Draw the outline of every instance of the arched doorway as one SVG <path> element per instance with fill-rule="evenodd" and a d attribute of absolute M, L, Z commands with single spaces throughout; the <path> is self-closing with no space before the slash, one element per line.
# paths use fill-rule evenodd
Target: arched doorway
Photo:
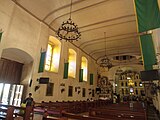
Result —
<path fill-rule="evenodd" d="M 15 105 L 20 105 L 22 96 L 23 89 L 26 84 L 27 86 L 30 81 L 31 73 L 31 72 L 33 64 L 33 58 L 26 52 L 22 50 L 15 48 L 7 48 L 2 51 L 2 55 L 0 59 L 0 83 L 1 87 L 0 94 L 0 100 L 6 104 Z M 16 97 L 18 98 L 15 98 Z"/>

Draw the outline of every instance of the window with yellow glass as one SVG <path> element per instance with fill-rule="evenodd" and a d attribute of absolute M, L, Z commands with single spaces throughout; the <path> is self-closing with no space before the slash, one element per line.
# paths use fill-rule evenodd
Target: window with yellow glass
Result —
<path fill-rule="evenodd" d="M 49 37 L 49 42 L 48 44 L 46 56 L 45 69 L 46 71 L 57 72 L 58 72 L 60 58 L 61 44 L 59 40 L 52 36 Z"/>

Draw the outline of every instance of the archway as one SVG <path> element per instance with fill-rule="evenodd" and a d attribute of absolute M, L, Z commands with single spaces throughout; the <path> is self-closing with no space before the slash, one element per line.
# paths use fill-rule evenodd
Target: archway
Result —
<path fill-rule="evenodd" d="M 1 92 L 3 96 L 2 97 L 2 101 L 5 103 L 13 105 L 20 105 L 21 101 L 21 99 L 23 91 L 24 88 L 28 88 L 27 87 L 23 87 L 28 85 L 31 79 L 31 76 L 33 64 L 33 58 L 26 52 L 22 50 L 15 48 L 7 48 L 2 51 L 2 55 L 0 59 L 0 70 L 1 68 L 0 74 L 0 78 L 1 86 L 3 86 Z M 13 94 L 17 94 L 17 90 L 19 91 L 18 94 L 19 95 L 15 95 Z M 4 96 L 6 96 L 4 100 L 3 98 L 4 94 L 7 94 Z M 13 98 L 16 97 L 15 96 L 19 96 L 17 97 L 19 98 Z M 14 97 L 9 96 L 12 95 L 14 96 Z M 8 90 L 8 92 L 5 91 Z M 17 100 L 19 101 L 14 101 Z M 25 91 L 27 91 L 26 89 Z M 1 93 L 0 95 L 1 97 Z"/>

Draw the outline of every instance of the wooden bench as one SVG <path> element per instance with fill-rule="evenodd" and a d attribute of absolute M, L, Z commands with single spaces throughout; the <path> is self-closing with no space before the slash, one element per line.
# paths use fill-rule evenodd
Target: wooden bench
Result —
<path fill-rule="evenodd" d="M 0 119 L 11 120 L 12 120 L 16 117 L 20 116 L 23 117 L 23 120 L 30 120 L 30 118 L 33 120 L 34 112 L 33 111 L 33 107 L 31 106 L 25 107 L 27 108 L 19 107 L 11 105 L 0 104 L 0 112 L 3 114 L 0 114 Z M 21 112 L 22 110 L 23 112 L 24 113 Z"/>
<path fill-rule="evenodd" d="M 96 117 L 92 117 L 84 115 L 79 115 L 71 113 L 63 112 L 62 113 L 62 117 L 60 118 L 46 118 L 48 117 L 42 119 L 45 120 L 66 120 L 70 119 L 77 120 L 112 120 L 110 119 Z"/>
<path fill-rule="evenodd" d="M 15 117 L 23 117 L 23 120 L 28 120 L 32 119 L 33 120 L 34 116 L 34 114 L 33 107 L 31 106 L 27 106 L 26 108 L 22 107 L 18 107 L 16 106 L 15 108 L 15 112 L 14 113 Z"/>
<path fill-rule="evenodd" d="M 108 105 L 104 107 L 99 107 L 102 108 L 112 110 L 125 111 L 137 111 L 142 113 L 146 111 L 145 110 L 142 106 L 141 103 L 133 103 L 133 107 L 130 107 L 129 103 L 125 104 L 121 103 L 119 104 L 108 104 Z"/>
<path fill-rule="evenodd" d="M 71 113 L 63 112 L 62 111 L 62 116 L 70 119 L 83 120 L 112 120 L 110 119 L 102 118 L 89 116 L 83 115 L 79 115 Z"/>
<path fill-rule="evenodd" d="M 44 101 L 41 103 L 36 103 L 34 109 L 35 112 L 42 114 L 44 113 L 44 110 L 48 110 L 48 114 L 50 111 L 52 115 L 53 114 L 52 111 L 55 111 L 57 110 L 57 114 L 56 111 L 55 114 L 60 115 L 59 112 L 61 112 L 63 110 L 70 113 L 79 113 L 88 112 L 89 108 L 95 107 L 99 107 L 108 105 L 111 102 L 109 101 L 96 100 L 94 101 L 74 101 L 70 102 L 72 101 L 64 102 L 44 102 Z"/>
<path fill-rule="evenodd" d="M 127 119 L 142 120 L 146 120 L 146 112 L 145 110 L 141 111 L 142 110 L 138 111 L 139 110 L 133 111 L 129 110 L 125 108 L 126 109 L 122 108 L 124 109 L 118 108 L 120 109 L 112 108 L 113 109 L 105 108 L 91 108 L 89 111 L 89 115 L 92 116 L 105 118 L 116 119 L 114 120 Z"/>
<path fill-rule="evenodd" d="M 3 120 L 3 119 L 6 120 L 14 120 L 13 113 L 14 111 L 14 107 L 11 107 L 0 105 L 1 106 L 0 109 L 0 119 Z"/>

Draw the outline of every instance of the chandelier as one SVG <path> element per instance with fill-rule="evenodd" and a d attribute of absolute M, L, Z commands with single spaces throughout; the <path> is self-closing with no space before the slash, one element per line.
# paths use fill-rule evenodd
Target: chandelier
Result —
<path fill-rule="evenodd" d="M 61 40 L 65 40 L 70 42 L 77 41 L 79 40 L 77 39 L 80 39 L 81 34 L 78 29 L 79 29 L 77 25 L 73 22 L 71 18 L 72 4 L 72 0 L 71 0 L 70 15 L 69 19 L 68 20 L 63 22 L 61 26 L 59 28 L 57 32 L 57 34 L 60 39 Z"/>
<path fill-rule="evenodd" d="M 112 64 L 110 60 L 107 56 L 103 56 L 105 57 L 101 59 L 100 63 L 100 67 L 104 67 L 111 68 L 112 66 Z"/>
<path fill-rule="evenodd" d="M 118 75 L 122 75 L 120 74 L 124 71 L 119 67 L 116 71 L 117 72 L 114 74 Z"/>
<path fill-rule="evenodd" d="M 107 67 L 108 69 L 112 67 L 112 64 L 109 58 L 107 57 L 106 52 L 106 33 L 104 31 L 105 41 L 105 56 L 101 59 L 100 63 L 100 67 Z"/>

